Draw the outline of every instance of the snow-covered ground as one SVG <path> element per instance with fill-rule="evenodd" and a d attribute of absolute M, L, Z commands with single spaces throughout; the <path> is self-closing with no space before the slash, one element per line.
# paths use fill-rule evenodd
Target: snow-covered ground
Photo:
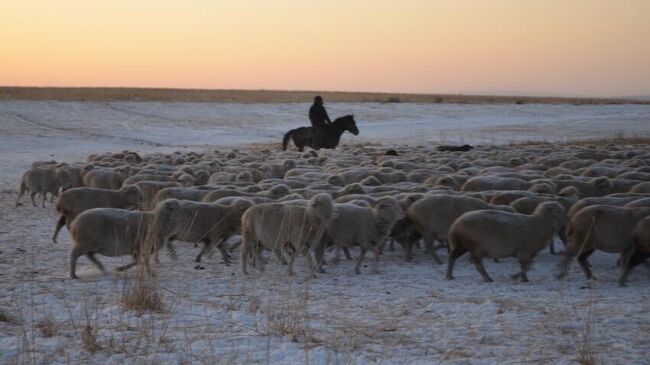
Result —
<path fill-rule="evenodd" d="M 214 146 L 229 146 L 253 143 L 280 143 L 284 133 L 290 129 L 310 124 L 307 118 L 308 104 L 235 104 L 128 102 L 111 103 L 0 101 L 0 169 L 3 173 L 0 182 L 0 186 L 16 181 L 22 172 L 32 161 L 52 158 L 61 160 L 84 159 L 88 154 L 126 149 L 143 151 L 198 150 Z M 361 134 L 356 137 L 348 133 L 343 135 L 342 143 L 428 144 L 451 143 L 492 144 L 531 140 L 563 141 L 570 139 L 628 136 L 650 136 L 650 105 L 543 105 L 539 104 L 511 105 L 488 104 L 484 105 L 381 103 L 345 104 L 326 104 L 331 118 L 353 113 Z"/>
<path fill-rule="evenodd" d="M 271 260 L 265 274 L 242 275 L 236 265 L 222 265 L 218 253 L 205 260 L 204 270 L 196 270 L 192 259 L 199 249 L 178 243 L 179 260 L 174 262 L 163 255 L 156 282 L 165 309 L 159 314 L 123 311 L 122 302 L 137 273 L 99 275 L 84 258 L 79 261 L 80 280 L 69 281 L 67 270 L 69 236 L 62 231 L 58 244 L 49 243 L 57 217 L 53 208 L 13 207 L 20 176 L 33 160 L 55 159 L 65 161 L 83 160 L 87 154 L 128 149 L 144 152 L 200 149 L 256 143 L 278 143 L 286 130 L 306 124 L 306 104 L 89 103 L 33 102 L 0 102 L 0 341 L 0 363 L 107 363 L 191 363 L 350 364 L 383 363 L 517 364 L 526 363 L 570 364 L 593 355 L 600 363 L 647 364 L 650 345 L 650 274 L 642 267 L 632 274 L 628 289 L 616 286 L 616 256 L 596 252 L 591 259 L 598 280 L 588 284 L 576 264 L 566 281 L 553 279 L 558 258 L 542 252 L 529 275 L 530 283 L 514 283 L 508 276 L 518 268 L 513 260 L 485 264 L 496 283 L 484 284 L 466 256 L 458 261 L 454 281 L 443 281 L 443 267 L 434 265 L 422 254 L 412 263 L 405 263 L 400 248 L 381 257 L 381 274 L 354 274 L 352 262 L 342 261 L 315 279 L 307 279 L 304 267 L 296 267 L 297 277 L 288 278 L 284 267 Z M 331 116 L 354 113 L 362 134 L 357 137 L 346 135 L 343 143 L 425 144 L 466 142 L 484 144 L 517 141 L 650 135 L 650 106 L 328 104 Z M 100 257 L 108 269 L 127 261 Z"/>

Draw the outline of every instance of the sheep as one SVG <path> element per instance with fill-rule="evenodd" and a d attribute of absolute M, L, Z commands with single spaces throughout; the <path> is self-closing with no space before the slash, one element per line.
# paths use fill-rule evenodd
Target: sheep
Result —
<path fill-rule="evenodd" d="M 573 205 L 571 207 L 568 212 L 568 216 L 571 217 L 583 209 L 589 206 L 598 205 L 623 206 L 640 198 L 636 196 L 628 197 L 616 197 L 606 196 L 604 197 L 594 197 L 584 198 L 579 200 Z"/>
<path fill-rule="evenodd" d="M 360 268 L 367 251 L 372 250 L 375 254 L 373 272 L 378 272 L 378 263 L 381 246 L 390 233 L 395 222 L 405 216 L 397 199 L 390 197 L 379 198 L 373 208 L 352 202 L 343 204 L 336 204 L 337 217 L 330 220 L 322 240 L 316 249 L 319 268 L 322 261 L 324 249 L 329 241 L 340 247 L 348 248 L 355 244 L 361 246 L 361 252 L 355 268 L 355 274 L 361 274 Z"/>
<path fill-rule="evenodd" d="M 650 217 L 646 217 L 638 221 L 633 232 L 633 246 L 628 257 L 626 262 L 622 262 L 623 271 L 619 279 L 619 286 L 626 286 L 627 279 L 633 268 L 638 265 L 646 261 L 650 256 Z"/>
<path fill-rule="evenodd" d="M 150 174 L 140 174 L 140 173 L 129 177 L 123 180 L 122 185 L 132 185 L 138 182 L 143 181 L 152 181 L 167 182 L 171 182 L 176 181 L 172 177 L 164 175 Z"/>
<path fill-rule="evenodd" d="M 576 202 L 576 198 L 563 197 L 559 196 L 531 196 L 520 198 L 512 202 L 510 205 L 517 213 L 529 215 L 533 213 L 539 204 L 549 201 L 555 201 L 559 203 L 564 207 L 565 211 L 569 211 L 570 207 Z M 558 229 L 558 235 L 563 244 L 566 244 L 565 227 L 563 226 Z M 556 254 L 553 241 L 550 242 L 549 249 L 550 254 L 554 255 Z"/>
<path fill-rule="evenodd" d="M 123 209 L 138 208 L 144 201 L 144 196 L 142 190 L 138 187 L 134 185 L 129 185 L 117 190 L 83 187 L 70 189 L 63 192 L 57 203 L 56 208 L 60 215 L 52 239 L 53 243 L 57 243 L 57 237 L 60 230 L 65 224 L 70 231 L 70 225 L 78 215 L 87 210 L 95 208 L 118 208 Z"/>
<path fill-rule="evenodd" d="M 475 266 L 485 282 L 492 282 L 482 263 L 484 257 L 496 258 L 517 257 L 522 271 L 511 277 L 521 279 L 522 282 L 528 282 L 527 272 L 532 264 L 534 257 L 550 242 L 558 229 L 563 223 L 565 212 L 564 208 L 557 202 L 546 202 L 539 205 L 532 215 L 528 215 L 491 210 L 481 210 L 465 213 L 454 222 L 449 231 L 449 241 L 450 251 L 445 279 L 453 280 L 453 268 L 456 260 L 465 253 L 469 251 Z"/>
<path fill-rule="evenodd" d="M 83 185 L 87 187 L 91 187 L 109 189 L 117 190 L 121 187 L 124 180 L 123 174 L 114 170 L 101 168 L 102 169 L 93 169 L 87 172 L 83 177 Z"/>
<path fill-rule="evenodd" d="M 240 256 L 242 272 L 247 275 L 247 258 L 250 251 L 254 256 L 254 262 L 259 266 L 259 271 L 264 271 L 264 263 L 261 256 L 261 249 L 266 248 L 272 251 L 283 261 L 282 249 L 294 250 L 288 268 L 288 274 L 293 276 L 293 260 L 298 253 L 307 254 L 308 263 L 312 274 L 316 271 L 308 250 L 313 242 L 319 242 L 327 226 L 329 220 L 336 217 L 337 213 L 331 196 L 324 193 L 315 195 L 304 207 L 297 204 L 273 203 L 256 205 L 248 209 L 241 218 L 241 226 L 242 242 Z"/>
<path fill-rule="evenodd" d="M 528 190 L 532 185 L 531 183 L 525 180 L 516 178 L 506 178 L 491 176 L 478 176 L 470 179 L 462 185 L 460 190 L 465 192 L 474 191 L 499 190 Z"/>
<path fill-rule="evenodd" d="M 464 196 L 458 196 L 441 194 L 425 197 L 414 202 L 409 208 L 406 215 L 413 223 L 425 242 L 425 246 L 435 263 L 442 264 L 442 262 L 436 253 L 433 247 L 433 241 L 446 242 L 448 235 L 449 229 L 453 222 L 464 213 L 474 210 L 496 209 L 508 212 L 513 212 L 512 208 L 505 206 L 495 206 L 475 198 Z M 412 257 L 411 251 L 413 242 L 407 242 L 405 246 L 407 261 L 410 261 Z"/>
<path fill-rule="evenodd" d="M 212 191 L 218 190 L 218 187 L 211 187 L 207 186 L 205 187 L 194 187 L 190 188 L 186 187 L 170 187 L 159 190 L 149 204 L 151 207 L 155 207 L 159 203 L 167 199 L 173 198 L 183 200 L 202 201 L 202 199 Z"/>
<path fill-rule="evenodd" d="M 613 190 L 612 180 L 604 176 L 602 177 L 596 177 L 586 181 L 576 180 L 562 180 L 556 179 L 551 181 L 557 186 L 558 191 L 568 186 L 574 186 L 580 193 L 581 197 L 592 197 L 603 196 L 611 193 Z"/>
<path fill-rule="evenodd" d="M 59 189 L 66 189 L 70 187 L 70 176 L 67 171 L 53 167 L 43 167 L 43 165 L 30 169 L 23 174 L 20 185 L 19 194 L 15 203 L 15 207 L 21 206 L 20 199 L 28 191 L 33 205 L 36 208 L 35 197 L 38 193 L 42 198 L 42 207 L 45 207 L 46 196 L 49 192 L 51 195 L 52 199 L 59 194 Z"/>
<path fill-rule="evenodd" d="M 118 267 L 116 271 L 123 271 L 136 265 L 139 258 L 143 252 L 146 269 L 150 271 L 148 256 L 152 253 L 157 252 L 160 246 L 151 244 L 149 240 L 148 229 L 154 218 L 154 213 L 108 208 L 94 208 L 81 213 L 72 223 L 70 227 L 70 232 L 72 239 L 72 247 L 70 255 L 70 275 L 71 279 L 77 279 L 76 270 L 76 263 L 78 258 L 85 254 L 101 271 L 105 271 L 103 266 L 94 255 L 99 254 L 110 257 L 133 255 L 133 261 L 126 265 Z"/>
<path fill-rule="evenodd" d="M 175 182 L 161 181 L 140 181 L 134 184 L 134 185 L 139 187 L 142 190 L 144 198 L 143 199 L 143 203 L 139 206 L 143 210 L 150 210 L 154 208 L 153 201 L 157 193 L 161 190 L 165 188 L 174 187 L 179 187 L 179 184 Z"/>
<path fill-rule="evenodd" d="M 642 182 L 633 186 L 629 191 L 631 193 L 635 193 L 650 194 L 650 181 L 645 181 L 647 182 Z"/>
<path fill-rule="evenodd" d="M 638 221 L 650 214 L 650 208 L 629 208 L 605 205 L 593 205 L 584 208 L 572 216 L 566 230 L 567 243 L 564 255 L 559 265 L 558 279 L 565 277 L 568 273 L 569 264 L 574 256 L 578 254 L 578 261 L 587 279 L 593 279 L 588 258 L 596 249 L 611 253 L 620 253 L 620 262 L 624 264 L 628 261 L 633 245 L 633 231 Z"/>
<path fill-rule="evenodd" d="M 625 203 L 625 207 L 630 207 L 628 208 L 637 207 L 650 207 L 650 196 L 646 198 L 641 198 L 637 200 L 634 200 L 626 204 Z"/>
<path fill-rule="evenodd" d="M 253 202 L 243 199 L 239 199 L 230 205 L 224 205 L 172 199 L 167 199 L 157 206 L 155 212 L 155 219 L 152 229 L 161 244 L 171 248 L 171 241 L 176 240 L 188 242 L 201 242 L 205 244 L 195 260 L 199 264 L 203 255 L 211 250 L 212 246 L 217 246 L 221 253 L 223 260 L 227 265 L 230 261 L 230 256 L 224 246 L 230 235 L 237 234 L 240 228 L 241 217 L 245 210 L 253 206 Z"/>

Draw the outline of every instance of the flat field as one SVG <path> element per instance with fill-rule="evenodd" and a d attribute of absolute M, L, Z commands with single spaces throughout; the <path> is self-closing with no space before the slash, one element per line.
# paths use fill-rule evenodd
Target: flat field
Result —
<path fill-rule="evenodd" d="M 44 210 L 27 204 L 13 208 L 21 175 L 34 160 L 83 161 L 88 154 L 130 149 L 140 153 L 244 149 L 262 146 L 277 147 L 285 131 L 306 124 L 307 103 L 261 103 L 0 101 L 0 363 L 55 364 L 103 363 L 292 364 L 440 363 L 459 364 L 552 364 L 597 363 L 646 364 L 650 342 L 650 284 L 648 269 L 637 268 L 627 288 L 617 287 L 617 256 L 598 252 L 591 259 L 598 280 L 588 283 L 575 263 L 567 280 L 554 280 L 558 258 L 542 251 L 529 275 L 530 283 L 517 283 L 508 277 L 517 267 L 513 259 L 485 263 L 496 282 L 485 285 L 465 256 L 458 262 L 454 281 L 443 281 L 444 267 L 433 265 L 421 250 L 413 263 L 405 263 L 401 249 L 382 255 L 380 273 L 355 275 L 352 262 L 342 261 L 314 279 L 308 277 L 301 261 L 295 277 L 288 277 L 284 266 L 271 259 L 264 274 L 242 275 L 237 265 L 222 265 L 218 253 L 206 259 L 200 271 L 192 260 L 197 251 L 191 244 L 177 243 L 178 262 L 163 255 L 155 280 L 162 310 L 158 313 L 125 310 L 124 303 L 134 288 L 137 272 L 100 274 L 83 257 L 79 263 L 80 280 L 68 280 L 69 235 L 64 229 L 56 245 L 49 241 L 58 217 L 51 203 Z M 650 105 L 621 105 L 346 103 L 327 103 L 330 116 L 354 114 L 361 132 L 357 137 L 345 134 L 342 143 L 391 147 L 464 143 L 487 145 L 535 141 L 560 142 L 625 137 L 650 138 Z M 99 257 L 109 270 L 127 260 Z"/>

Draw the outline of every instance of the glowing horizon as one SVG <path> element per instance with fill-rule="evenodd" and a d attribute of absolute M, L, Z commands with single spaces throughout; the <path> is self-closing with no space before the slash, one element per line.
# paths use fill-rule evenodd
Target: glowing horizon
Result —
<path fill-rule="evenodd" d="M 486 2 L 417 0 L 399 2 L 382 0 L 318 1 L 279 0 L 221 1 L 111 1 L 85 0 L 4 2 L 0 22 L 0 86 L 147 87 L 217 89 L 318 90 L 429 93 L 458 93 L 590 96 L 633 96 L 650 95 L 650 27 L 646 19 L 650 11 L 650 2 L 643 0 L 616 2 L 602 0 L 552 1 L 541 2 L 504 0 Z"/>

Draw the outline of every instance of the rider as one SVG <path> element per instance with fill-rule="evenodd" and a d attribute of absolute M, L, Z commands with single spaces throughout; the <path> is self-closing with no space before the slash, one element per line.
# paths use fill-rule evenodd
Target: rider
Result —
<path fill-rule="evenodd" d="M 309 111 L 309 116 L 313 129 L 311 144 L 312 148 L 319 149 L 323 137 L 324 131 L 327 124 L 332 123 L 323 104 L 323 99 L 321 96 L 317 96 L 314 98 L 314 102 Z"/>

